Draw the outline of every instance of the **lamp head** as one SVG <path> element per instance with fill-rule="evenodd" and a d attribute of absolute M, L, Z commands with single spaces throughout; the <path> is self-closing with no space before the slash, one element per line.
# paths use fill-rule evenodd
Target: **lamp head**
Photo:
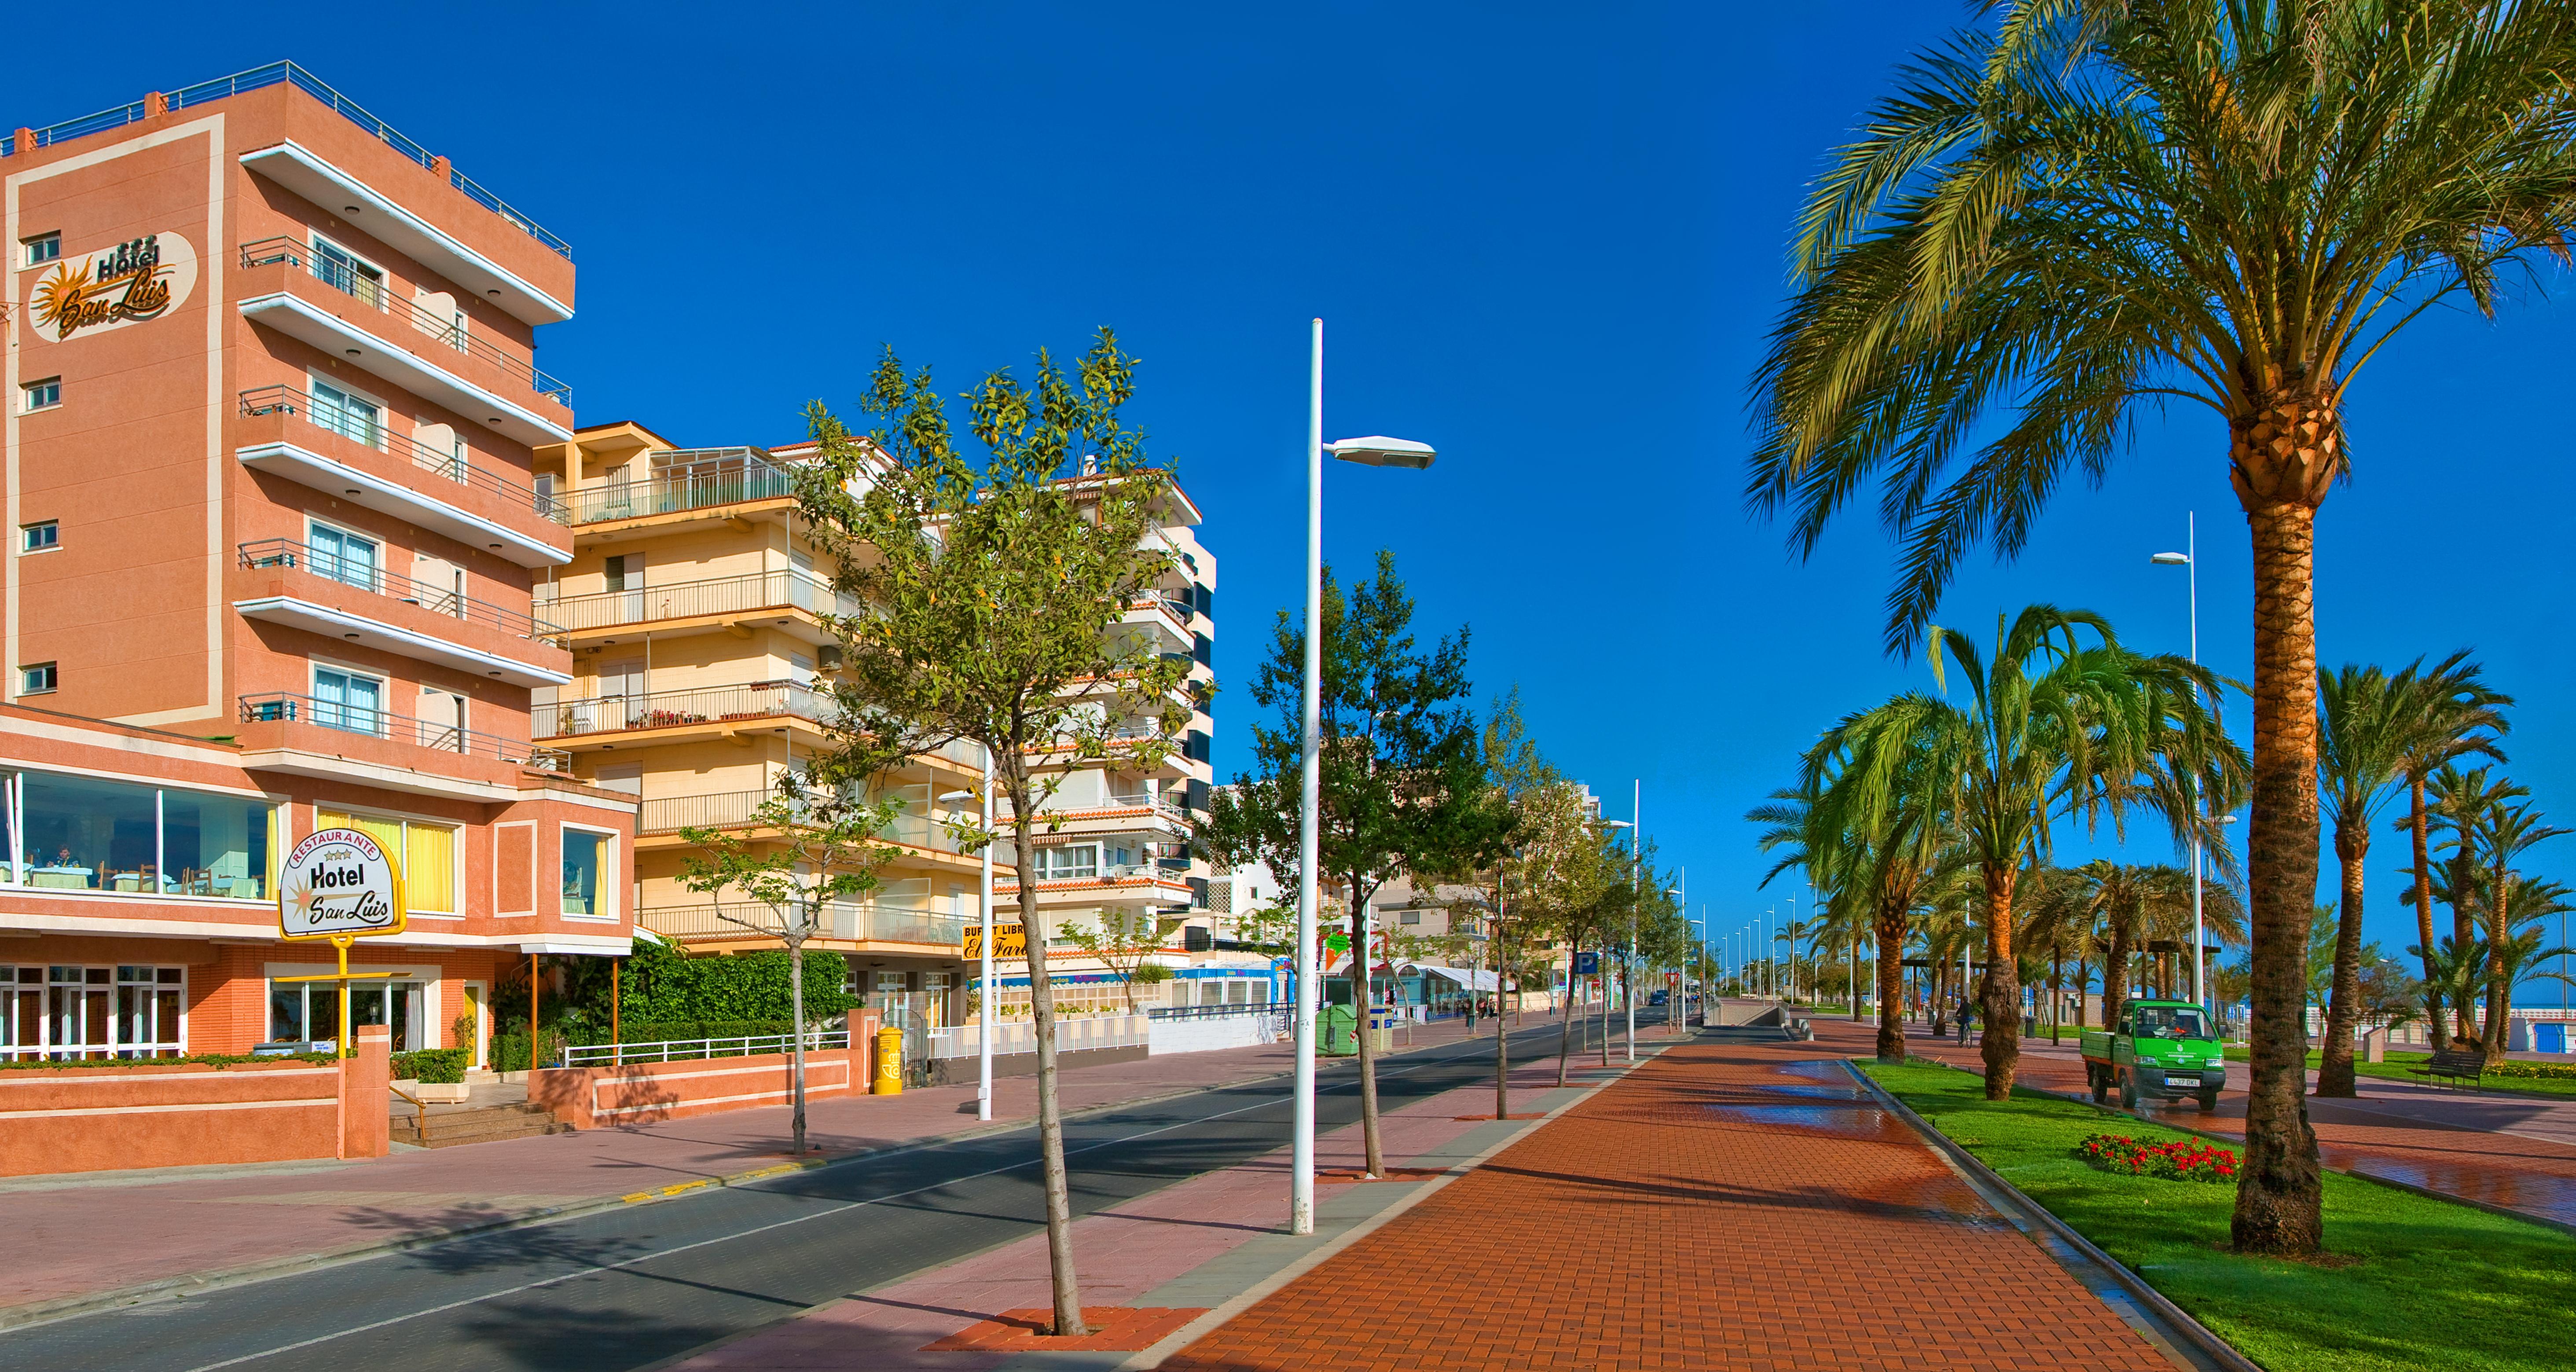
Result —
<path fill-rule="evenodd" d="M 1437 455 L 1429 444 L 1384 436 L 1367 436 L 1336 441 L 1325 446 L 1336 459 L 1372 466 L 1421 469 L 1430 467 Z"/>
<path fill-rule="evenodd" d="M 2191 564 L 2191 558 L 2188 554 L 2177 552 L 2163 552 L 2152 555 L 2151 562 L 2157 565 L 2167 565 L 2186 566 Z"/>

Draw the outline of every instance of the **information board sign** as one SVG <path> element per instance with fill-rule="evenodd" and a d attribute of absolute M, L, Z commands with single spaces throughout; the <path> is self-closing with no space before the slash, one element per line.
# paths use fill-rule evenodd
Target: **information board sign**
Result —
<path fill-rule="evenodd" d="M 348 828 L 319 829 L 297 844 L 287 856 L 279 883 L 281 935 L 290 941 L 396 935 L 406 930 L 407 916 L 398 859 L 364 831 Z"/>

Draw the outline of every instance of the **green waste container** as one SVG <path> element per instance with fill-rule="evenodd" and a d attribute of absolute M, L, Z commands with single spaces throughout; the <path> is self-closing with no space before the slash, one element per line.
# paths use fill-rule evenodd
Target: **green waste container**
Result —
<path fill-rule="evenodd" d="M 1320 1041 L 1318 1052 L 1330 1056 L 1354 1056 L 1358 1051 L 1356 1036 L 1356 1012 L 1348 1003 L 1323 1006 L 1318 1019 Z"/>

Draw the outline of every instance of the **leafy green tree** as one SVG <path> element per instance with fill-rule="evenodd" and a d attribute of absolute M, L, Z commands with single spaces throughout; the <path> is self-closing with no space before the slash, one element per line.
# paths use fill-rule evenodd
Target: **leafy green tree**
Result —
<path fill-rule="evenodd" d="M 1466 629 L 1424 652 L 1412 634 L 1413 605 L 1389 552 L 1379 552 L 1374 578 L 1344 589 L 1327 567 L 1323 572 L 1318 764 L 1318 879 L 1328 874 L 1343 892 L 1351 925 L 1355 992 L 1372 984 L 1365 926 L 1370 896 L 1398 874 L 1459 871 L 1491 837 L 1477 722 L 1469 702 Z M 1275 872 L 1299 869 L 1305 627 L 1279 612 L 1270 653 L 1256 675 L 1249 694 L 1272 720 L 1252 724 L 1255 770 L 1216 795 L 1200 836 L 1204 848 L 1229 863 L 1263 858 Z M 1363 1134 L 1369 1175 L 1383 1172 L 1372 1035 L 1358 1035 Z M 1355 1009 L 1365 1016 L 1369 995 L 1355 994 Z"/>
<path fill-rule="evenodd" d="M 1190 712 L 1177 698 L 1190 664 L 1161 658 L 1125 619 L 1174 572 L 1172 553 L 1155 534 L 1175 496 L 1169 471 L 1152 463 L 1121 412 L 1135 395 L 1135 364 L 1105 328 L 1068 371 L 1041 350 L 1033 386 L 995 370 L 965 395 L 980 463 L 960 443 L 928 371 L 908 372 L 889 349 L 871 375 L 860 407 L 885 422 L 861 437 L 817 403 L 808 413 L 819 454 L 798 472 L 799 504 L 816 544 L 838 561 L 837 585 L 865 608 L 829 621 L 843 647 L 832 755 L 813 764 L 819 780 L 853 785 L 909 754 L 962 739 L 986 750 L 1006 809 L 1020 920 L 1026 929 L 1038 1071 L 1038 1121 L 1056 1336 L 1085 1334 L 1070 1236 L 1071 1218 L 1057 1082 L 1056 1021 L 1032 838 L 1044 806 L 1072 769 L 1152 771 L 1174 752 Z"/>
<path fill-rule="evenodd" d="M 1805 550 L 1873 472 L 1887 477 L 1880 510 L 1906 548 L 1887 628 L 1891 647 L 1916 642 L 1959 558 L 1981 541 L 2015 554 L 2070 468 L 2099 483 L 2124 446 L 2140 409 L 2186 397 L 2226 423 L 2226 464 L 2251 532 L 2254 590 L 2253 1081 L 2232 1238 L 2238 1251 L 2304 1256 L 2322 1244 L 2321 1181 L 2305 1109 L 2301 966 L 2319 859 L 2313 603 L 2315 515 L 2349 468 L 2344 409 L 2360 369 L 2405 323 L 2452 294 L 2489 311 L 2516 268 L 2567 249 L 2576 173 L 2564 92 L 2576 17 L 2564 4 L 2335 3 L 2252 5 L 2223 0 L 1996 0 L 1988 24 L 1917 60 L 1813 190 L 1798 225 L 1794 291 L 1758 380 L 1761 439 L 1750 478 L 1757 506 L 1797 508 L 1795 543 Z"/>
<path fill-rule="evenodd" d="M 1147 960 L 1164 947 L 1168 934 L 1178 922 L 1145 911 L 1110 908 L 1097 912 L 1094 923 L 1073 923 L 1059 929 L 1062 940 L 1099 960 L 1119 980 L 1129 1014 L 1137 1013 L 1135 989 L 1138 984 L 1159 984 L 1169 977 L 1139 976 L 1147 966 L 1168 972 Z"/>
<path fill-rule="evenodd" d="M 804 1000 L 805 942 L 828 929 L 830 906 L 862 896 L 878 886 L 877 870 L 897 854 L 876 839 L 902 809 L 899 800 L 872 805 L 829 791 L 814 794 L 791 775 L 753 814 L 750 833 L 692 827 L 682 829 L 682 837 L 701 851 L 685 860 L 679 881 L 688 889 L 715 898 L 718 917 L 750 931 L 779 939 L 786 951 L 790 977 L 790 1018 L 797 1028 L 793 1041 L 793 1154 L 806 1152 L 806 1041 L 810 1025 Z M 723 903 L 727 890 L 742 892 L 756 912 Z"/>

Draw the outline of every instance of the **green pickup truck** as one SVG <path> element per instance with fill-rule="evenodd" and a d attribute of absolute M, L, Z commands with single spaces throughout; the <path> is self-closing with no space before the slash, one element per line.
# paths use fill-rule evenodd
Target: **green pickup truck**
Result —
<path fill-rule="evenodd" d="M 2125 1004 L 2119 1022 L 2109 1030 L 2088 1030 L 2081 1035 L 2081 1052 L 2094 1102 L 2103 1102 L 2115 1088 L 2124 1107 L 2135 1108 L 2141 1099 L 2174 1099 L 2196 1097 L 2200 1111 L 2213 1111 L 2226 1078 L 2222 1045 L 2209 1031 L 2202 1006 L 2188 1001 L 2132 1000 Z"/>

